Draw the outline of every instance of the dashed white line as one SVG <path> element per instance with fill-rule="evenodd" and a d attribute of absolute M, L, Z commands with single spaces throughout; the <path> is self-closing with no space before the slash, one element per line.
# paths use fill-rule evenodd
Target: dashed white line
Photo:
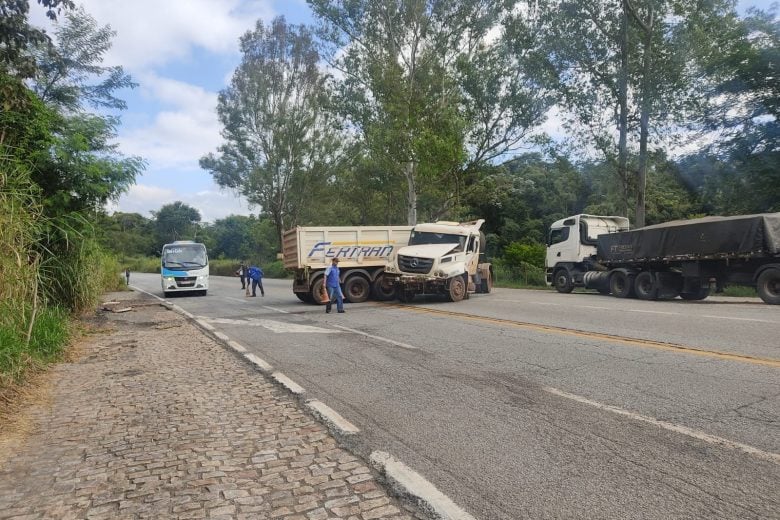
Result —
<path fill-rule="evenodd" d="M 780 465 L 780 454 L 761 450 L 752 446 L 705 433 L 688 427 L 671 423 L 632 412 L 618 407 L 597 402 L 590 399 L 550 387 L 544 387 L 543 390 L 549 393 L 603 410 L 628 417 L 634 420 L 648 423 L 670 431 L 685 435 L 709 443 L 744 452 Z"/>
<path fill-rule="evenodd" d="M 291 312 L 284 310 L 280 309 L 269 306 L 262 305 L 261 307 L 266 309 L 280 313 L 288 314 Z"/>
<path fill-rule="evenodd" d="M 462 509 L 424 477 L 413 470 L 387 453 L 380 451 L 373 451 L 370 456 L 370 462 L 377 470 L 384 474 L 391 485 L 403 494 L 414 496 L 425 503 L 439 518 L 447 520 L 475 520 L 473 516 Z"/>
<path fill-rule="evenodd" d="M 318 400 L 308 400 L 306 405 L 312 412 L 334 428 L 338 430 L 340 434 L 347 435 L 359 433 L 360 431 L 356 426 L 344 418 L 334 410 Z"/>
<path fill-rule="evenodd" d="M 771 323 L 775 324 L 779 322 L 776 321 L 759 319 L 742 318 L 723 316 L 707 315 L 703 315 L 700 317 L 708 318 L 723 319 L 727 320 L 746 321 L 754 322 Z"/>
<path fill-rule="evenodd" d="M 305 393 L 304 388 L 299 385 L 286 376 L 280 372 L 275 372 L 270 376 L 284 386 L 287 390 L 296 395 L 301 395 Z"/>
<path fill-rule="evenodd" d="M 338 325 L 334 325 L 334 327 L 356 334 L 371 338 L 380 341 L 392 344 L 398 346 L 402 348 L 413 350 L 418 350 L 419 348 L 411 345 L 375 335 L 370 334 L 354 329 Z"/>
<path fill-rule="evenodd" d="M 672 315 L 678 315 L 679 313 L 670 312 L 658 311 L 649 310 L 635 309 L 627 309 L 628 312 L 646 313 L 651 314 Z"/>

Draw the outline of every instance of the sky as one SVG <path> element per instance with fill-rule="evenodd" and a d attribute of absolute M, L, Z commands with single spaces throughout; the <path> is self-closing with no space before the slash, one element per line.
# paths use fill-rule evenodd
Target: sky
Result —
<path fill-rule="evenodd" d="M 197 209 L 206 223 L 232 215 L 258 214 L 259 210 L 233 191 L 222 189 L 214 183 L 210 174 L 199 167 L 199 158 L 210 152 L 215 152 L 222 141 L 216 110 L 218 92 L 228 85 L 233 72 L 240 62 L 239 37 L 254 27 L 258 19 L 268 22 L 283 14 L 289 23 L 314 23 L 313 15 L 303 0 L 75 0 L 102 26 L 109 25 L 116 33 L 111 51 L 105 56 L 104 65 L 121 65 L 139 86 L 119 93 L 129 107 L 120 114 L 122 123 L 118 130 L 117 142 L 121 152 L 128 156 L 140 156 L 147 161 L 146 171 L 136 177 L 136 184 L 117 201 L 108 206 L 109 213 L 116 211 L 138 213 L 146 217 L 166 204 L 181 201 Z M 740 0 L 737 7 L 741 13 L 751 6 L 768 9 L 773 0 Z M 31 22 L 49 28 L 39 6 L 32 2 Z"/>

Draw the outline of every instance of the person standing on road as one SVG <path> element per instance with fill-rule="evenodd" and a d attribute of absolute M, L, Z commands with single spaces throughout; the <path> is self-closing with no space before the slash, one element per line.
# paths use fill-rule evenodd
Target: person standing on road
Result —
<path fill-rule="evenodd" d="M 129 286 L 130 272 L 129 267 L 126 267 L 125 272 L 126 281 L 126 285 Z"/>
<path fill-rule="evenodd" d="M 337 308 L 337 313 L 344 313 L 343 304 L 343 295 L 340 286 L 340 273 L 338 265 L 338 258 L 333 258 L 330 266 L 325 271 L 325 282 L 329 297 L 329 300 L 326 305 L 326 313 L 330 313 L 333 300 L 336 298 Z"/>
<path fill-rule="evenodd" d="M 241 261 L 238 269 L 236 273 L 240 278 L 240 279 L 242 286 L 242 290 L 246 290 L 246 287 L 245 280 L 248 281 L 248 279 L 246 276 L 247 272 L 246 271 L 246 267 L 243 261 Z"/>
<path fill-rule="evenodd" d="M 248 280 L 252 279 L 251 280 L 252 288 L 252 297 L 256 297 L 256 290 L 259 285 L 261 296 L 264 297 L 264 290 L 262 282 L 263 272 L 261 268 L 253 265 L 249 267 L 248 272 Z"/>

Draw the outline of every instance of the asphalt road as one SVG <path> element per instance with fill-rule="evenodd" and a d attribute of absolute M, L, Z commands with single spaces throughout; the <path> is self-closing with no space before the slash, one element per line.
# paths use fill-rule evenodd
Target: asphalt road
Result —
<path fill-rule="evenodd" d="M 266 297 L 245 298 L 238 279 L 212 277 L 208 297 L 175 297 L 175 302 L 265 359 L 306 389 L 307 397 L 323 401 L 362 430 L 358 451 L 386 450 L 425 477 L 477 519 L 570 518 L 780 518 L 780 307 L 761 304 L 760 300 L 712 298 L 701 302 L 623 300 L 596 294 L 558 294 L 553 292 L 501 289 L 456 304 L 424 299 L 409 305 L 367 303 L 346 305 L 347 313 L 325 315 L 324 308 L 301 303 L 292 293 L 289 280 L 265 280 Z M 161 296 L 158 275 L 133 274 L 130 283 Z"/>

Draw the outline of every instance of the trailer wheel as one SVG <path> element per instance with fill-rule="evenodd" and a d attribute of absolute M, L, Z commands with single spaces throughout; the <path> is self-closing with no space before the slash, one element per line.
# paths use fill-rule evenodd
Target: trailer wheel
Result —
<path fill-rule="evenodd" d="M 467 291 L 465 282 L 463 276 L 455 276 L 450 281 L 447 295 L 449 300 L 452 302 L 457 302 L 463 300 L 466 296 Z"/>
<path fill-rule="evenodd" d="M 611 274 L 609 283 L 610 291 L 615 297 L 622 298 L 631 298 L 634 294 L 634 290 L 633 277 L 623 271 L 615 271 Z"/>
<path fill-rule="evenodd" d="M 643 271 L 639 273 L 634 281 L 634 288 L 636 296 L 640 299 L 645 300 L 653 300 L 657 299 L 658 293 L 658 286 L 655 275 L 649 271 Z"/>
<path fill-rule="evenodd" d="M 780 269 L 770 268 L 762 272 L 757 281 L 757 292 L 761 299 L 766 303 L 775 305 L 780 304 Z"/>
<path fill-rule="evenodd" d="M 348 277 L 344 285 L 346 299 L 352 303 L 360 303 L 364 302 L 368 299 L 370 292 L 370 286 L 368 280 L 362 276 L 358 275 L 353 275 Z"/>
<path fill-rule="evenodd" d="M 692 301 L 696 301 L 705 299 L 709 296 L 710 292 L 710 287 L 700 287 L 699 289 L 691 292 L 681 292 L 680 297 L 685 300 Z"/>
<path fill-rule="evenodd" d="M 553 279 L 554 279 L 554 285 L 556 289 L 559 293 L 571 293 L 574 287 L 570 272 L 566 269 L 560 269 L 555 272 Z"/>
<path fill-rule="evenodd" d="M 389 301 L 395 298 L 395 288 L 388 278 L 381 274 L 377 276 L 372 285 L 372 297 L 378 301 Z"/>

